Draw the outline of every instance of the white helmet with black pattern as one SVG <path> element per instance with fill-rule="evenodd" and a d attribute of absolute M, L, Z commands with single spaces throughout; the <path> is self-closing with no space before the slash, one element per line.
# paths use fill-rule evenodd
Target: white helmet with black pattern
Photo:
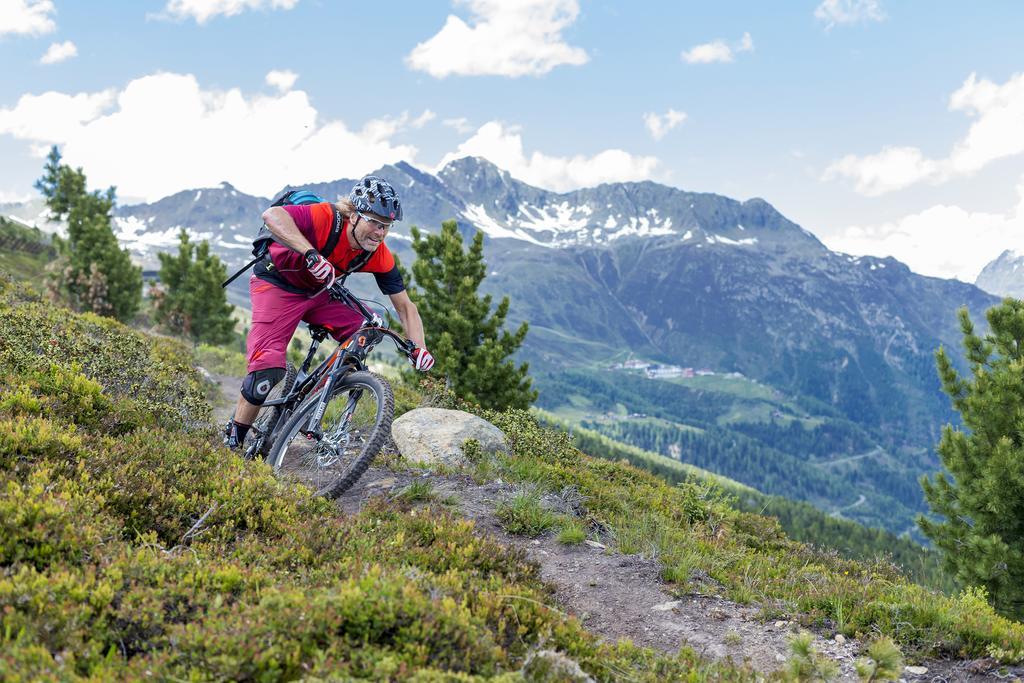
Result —
<path fill-rule="evenodd" d="M 403 214 L 401 203 L 392 185 L 382 178 L 370 175 L 366 176 L 356 183 L 349 195 L 350 200 L 358 212 L 370 212 L 393 221 L 401 221 Z"/>

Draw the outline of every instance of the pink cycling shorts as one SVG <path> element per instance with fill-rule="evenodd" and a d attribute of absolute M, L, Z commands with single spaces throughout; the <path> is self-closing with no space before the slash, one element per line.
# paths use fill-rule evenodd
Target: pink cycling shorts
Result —
<path fill-rule="evenodd" d="M 360 313 L 340 302 L 332 300 L 326 291 L 311 299 L 304 295 L 289 292 L 253 276 L 250 280 L 250 294 L 252 306 L 252 324 L 247 340 L 248 372 L 271 368 L 285 368 L 287 347 L 300 321 L 325 327 L 334 339 L 341 341 L 350 336 L 362 323 L 364 319 Z"/>

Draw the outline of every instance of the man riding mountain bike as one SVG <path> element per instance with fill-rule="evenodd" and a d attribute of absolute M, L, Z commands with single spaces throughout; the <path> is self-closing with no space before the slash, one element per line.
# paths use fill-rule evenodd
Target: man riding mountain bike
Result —
<path fill-rule="evenodd" d="M 402 219 L 402 206 L 392 186 L 382 178 L 368 175 L 355 184 L 347 199 L 331 204 L 272 206 L 261 217 L 274 239 L 265 257 L 257 263 L 250 281 L 252 324 L 247 340 L 248 375 L 244 379 L 234 417 L 225 426 L 224 445 L 238 450 L 273 387 L 285 376 L 286 349 L 300 321 L 324 327 L 338 342 L 347 338 L 365 321 L 361 313 L 330 297 L 328 290 L 339 273 L 372 272 L 382 293 L 388 295 L 410 340 L 417 346 L 409 358 L 416 370 L 427 372 L 435 361 L 425 346 L 423 326 L 416 306 L 410 299 L 396 261 L 384 241 L 391 224 Z"/>

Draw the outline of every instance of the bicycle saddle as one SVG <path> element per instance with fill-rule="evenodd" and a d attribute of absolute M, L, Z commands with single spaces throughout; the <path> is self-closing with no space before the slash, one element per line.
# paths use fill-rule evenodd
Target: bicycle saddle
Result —
<path fill-rule="evenodd" d="M 312 324 L 308 326 L 309 332 L 312 338 L 318 342 L 322 342 L 326 338 L 328 331 L 325 327 Z"/>

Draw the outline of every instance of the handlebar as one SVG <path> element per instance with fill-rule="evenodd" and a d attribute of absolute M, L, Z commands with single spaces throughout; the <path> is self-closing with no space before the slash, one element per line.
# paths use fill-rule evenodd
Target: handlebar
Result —
<path fill-rule="evenodd" d="M 385 336 L 389 337 L 406 356 L 410 356 L 416 348 L 415 343 L 405 338 L 379 323 L 373 324 L 380 320 L 380 316 L 366 307 L 360 299 L 351 293 L 341 280 L 337 280 L 327 288 L 331 298 L 346 304 L 360 312 L 371 328 L 377 330 Z"/>

